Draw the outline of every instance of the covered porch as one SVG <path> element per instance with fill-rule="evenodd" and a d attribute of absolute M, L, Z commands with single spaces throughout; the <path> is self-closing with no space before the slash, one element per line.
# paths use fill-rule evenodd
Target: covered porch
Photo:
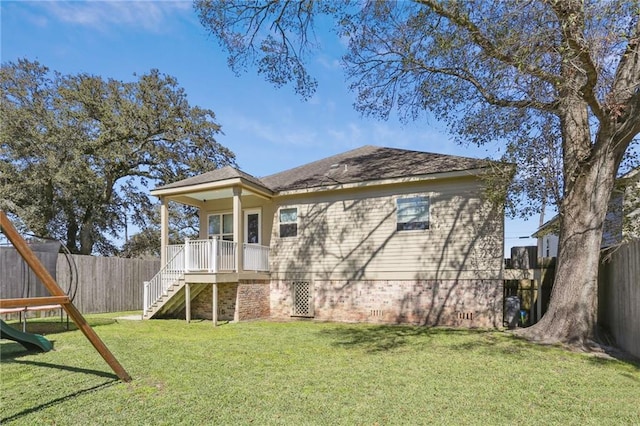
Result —
<path fill-rule="evenodd" d="M 150 318 L 170 309 L 184 309 L 187 321 L 191 318 L 191 301 L 197 294 L 192 294 L 192 287 L 202 290 L 204 284 L 213 287 L 212 317 L 215 325 L 217 318 L 217 284 L 222 283 L 235 283 L 269 279 L 269 250 L 271 223 L 273 219 L 272 192 L 253 177 L 230 167 L 225 168 L 154 189 L 151 194 L 159 197 L 161 202 L 161 270 L 152 280 L 144 284 L 144 318 Z M 188 239 L 179 244 L 169 244 L 169 202 L 178 203 L 196 207 L 199 215 L 199 234 L 197 239 Z"/>

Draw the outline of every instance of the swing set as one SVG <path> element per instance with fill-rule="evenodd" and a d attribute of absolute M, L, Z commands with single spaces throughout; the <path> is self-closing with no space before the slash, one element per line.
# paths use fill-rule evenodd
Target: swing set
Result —
<path fill-rule="evenodd" d="M 43 297 L 35 297 L 4 299 L 0 299 L 0 308 L 5 309 L 28 307 L 35 307 L 51 305 L 60 305 L 97 351 L 120 379 L 125 382 L 132 381 L 130 376 L 87 322 L 80 312 L 73 304 L 70 298 L 56 282 L 9 220 L 4 211 L 0 210 L 0 231 L 4 234 L 40 281 L 42 282 L 49 292 L 51 296 Z"/>

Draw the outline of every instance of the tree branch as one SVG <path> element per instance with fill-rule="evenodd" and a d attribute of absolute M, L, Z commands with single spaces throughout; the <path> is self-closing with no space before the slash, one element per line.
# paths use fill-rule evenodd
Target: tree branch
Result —
<path fill-rule="evenodd" d="M 560 0 L 551 2 L 551 7 L 554 11 L 560 22 L 563 35 L 569 47 L 574 53 L 574 57 L 579 60 L 581 66 L 577 68 L 584 73 L 586 80 L 583 85 L 579 89 L 581 95 L 600 122 L 606 121 L 606 117 L 601 105 L 596 96 L 595 89 L 598 79 L 598 71 L 590 55 L 590 49 L 586 41 L 583 36 L 584 22 L 584 16 L 583 3 L 579 1 Z"/>
<path fill-rule="evenodd" d="M 450 20 L 455 24 L 468 31 L 473 41 L 489 56 L 515 68 L 520 72 L 524 72 L 553 85 L 557 84 L 559 80 L 558 76 L 549 73 L 538 67 L 528 64 L 522 64 L 513 56 L 500 51 L 489 38 L 484 35 L 478 26 L 471 21 L 468 15 L 461 14 L 456 10 L 452 10 L 445 7 L 439 2 L 435 0 L 415 0 L 419 3 L 429 8 L 434 12 Z"/>
<path fill-rule="evenodd" d="M 613 102 L 621 102 L 626 99 L 630 99 L 637 96 L 640 91 L 640 20 L 637 21 L 634 32 L 629 41 L 626 50 L 622 56 L 615 75 L 611 93 Z"/>
<path fill-rule="evenodd" d="M 551 112 L 555 112 L 559 105 L 557 101 L 545 103 L 531 99 L 516 100 L 497 97 L 486 89 L 482 83 L 478 80 L 467 70 L 456 68 L 445 68 L 433 67 L 422 64 L 416 63 L 416 65 L 426 72 L 448 75 L 466 81 L 472 85 L 485 100 L 488 103 L 492 105 L 502 107 L 525 108 L 532 108 L 543 111 Z"/>

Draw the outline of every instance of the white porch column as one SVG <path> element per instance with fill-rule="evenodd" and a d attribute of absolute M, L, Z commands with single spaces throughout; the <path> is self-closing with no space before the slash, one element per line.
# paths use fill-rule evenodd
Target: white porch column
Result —
<path fill-rule="evenodd" d="M 167 257 L 168 235 L 169 235 L 168 228 L 169 221 L 168 218 L 168 201 L 165 197 L 161 197 L 160 215 L 161 227 L 161 242 L 160 240 L 161 248 L 161 269 L 166 264 L 167 260 L 166 255 Z"/>
<path fill-rule="evenodd" d="M 242 204 L 241 198 L 242 190 L 240 187 L 233 187 L 233 207 L 234 241 L 236 244 L 236 272 L 240 272 L 242 270 L 243 254 L 243 243 L 244 239 L 242 221 L 243 221 Z"/>

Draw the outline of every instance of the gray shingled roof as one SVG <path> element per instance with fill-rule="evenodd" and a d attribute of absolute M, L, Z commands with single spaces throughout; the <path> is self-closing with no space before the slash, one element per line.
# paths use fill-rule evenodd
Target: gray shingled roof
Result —
<path fill-rule="evenodd" d="M 261 181 L 275 192 L 338 184 L 361 182 L 382 179 L 427 175 L 437 173 L 470 170 L 488 166 L 486 160 L 416 151 L 372 146 L 365 146 L 360 148 L 320 160 L 262 178 Z"/>
<path fill-rule="evenodd" d="M 266 189 L 269 189 L 261 180 L 247 173 L 241 171 L 231 166 L 225 166 L 225 167 L 208 172 L 169 184 L 155 188 L 156 190 L 167 189 L 189 186 L 207 183 L 211 183 L 224 180 L 238 178 L 242 178 L 248 181 Z"/>
<path fill-rule="evenodd" d="M 427 175 L 437 173 L 478 169 L 487 166 L 487 160 L 416 151 L 372 146 L 368 145 L 259 179 L 251 175 L 229 166 L 156 188 L 157 189 L 168 189 L 220 181 L 235 178 L 241 178 L 275 192 L 308 188 L 330 185 L 362 182 L 374 180 Z"/>

